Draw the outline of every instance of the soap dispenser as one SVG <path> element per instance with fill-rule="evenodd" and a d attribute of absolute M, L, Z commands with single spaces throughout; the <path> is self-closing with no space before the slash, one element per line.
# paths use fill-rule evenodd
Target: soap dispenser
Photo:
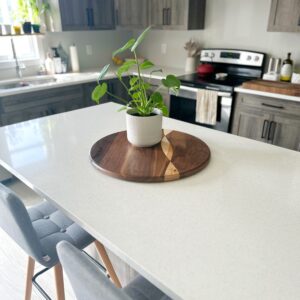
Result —
<path fill-rule="evenodd" d="M 57 47 L 52 47 L 53 55 L 54 69 L 55 67 L 55 73 L 59 74 L 62 73 L 62 63 L 61 58 L 58 53 L 57 51 Z"/>
<path fill-rule="evenodd" d="M 55 69 L 54 62 L 52 58 L 50 53 L 48 51 L 47 56 L 47 57 L 45 61 L 45 65 L 46 71 L 48 75 L 54 75 L 55 73 Z"/>

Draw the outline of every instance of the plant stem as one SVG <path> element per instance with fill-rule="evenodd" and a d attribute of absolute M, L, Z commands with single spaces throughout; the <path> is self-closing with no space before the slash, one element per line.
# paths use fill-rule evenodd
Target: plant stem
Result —
<path fill-rule="evenodd" d="M 146 92 L 144 87 L 141 83 L 142 81 L 140 69 L 140 66 L 138 62 L 137 56 L 135 51 L 133 51 L 137 66 L 138 71 L 139 83 L 140 90 L 142 90 L 144 95 L 143 100 L 142 98 L 143 102 L 143 105 L 146 106 L 147 101 L 147 97 Z"/>
<path fill-rule="evenodd" d="M 115 98 L 116 99 L 117 99 L 123 102 L 124 103 L 128 104 L 129 103 L 125 100 L 113 94 L 108 91 L 106 93 L 110 96 Z"/>
<path fill-rule="evenodd" d="M 129 95 L 130 97 L 131 95 L 131 93 L 126 85 L 122 79 L 122 77 L 118 77 L 116 72 L 115 74 L 119 79 L 119 80 L 126 90 Z"/>

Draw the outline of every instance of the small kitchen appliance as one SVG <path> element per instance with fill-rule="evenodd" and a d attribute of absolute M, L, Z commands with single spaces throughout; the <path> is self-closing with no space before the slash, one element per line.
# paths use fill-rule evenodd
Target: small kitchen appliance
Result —
<path fill-rule="evenodd" d="M 268 68 L 267 74 L 266 72 L 263 76 L 264 81 L 265 80 L 278 81 L 280 80 L 280 71 L 281 59 L 272 57 L 270 57 Z"/>
<path fill-rule="evenodd" d="M 170 117 L 176 119 L 226 132 L 230 132 L 231 121 L 232 117 L 234 96 L 234 88 L 241 85 L 245 81 L 261 78 L 263 74 L 263 69 L 265 61 L 265 54 L 258 52 L 230 49 L 203 49 L 201 53 L 200 62 L 203 64 L 210 64 L 215 71 L 205 76 L 199 76 L 198 72 L 178 77 L 181 81 L 181 85 L 178 95 L 172 94 L 170 102 Z M 217 121 L 215 125 L 202 124 L 195 121 L 196 111 L 196 104 L 197 94 L 199 89 L 213 90 L 218 93 Z M 223 76 L 216 75 L 217 74 L 222 74 Z"/>

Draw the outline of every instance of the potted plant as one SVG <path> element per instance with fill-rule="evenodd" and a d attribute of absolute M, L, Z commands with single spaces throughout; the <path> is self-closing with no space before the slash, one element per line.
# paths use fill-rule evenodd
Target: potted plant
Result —
<path fill-rule="evenodd" d="M 188 56 L 187 55 L 186 62 L 185 71 L 189 73 L 191 73 L 195 72 L 197 65 L 197 61 L 199 61 L 199 56 L 201 52 L 201 47 L 199 43 L 191 39 L 185 44 L 184 48 L 187 52 Z"/>
<path fill-rule="evenodd" d="M 34 32 L 35 33 L 40 33 L 40 12 L 39 5 L 37 0 L 29 0 L 29 3 L 32 15 L 32 23 L 31 25 Z"/>
<path fill-rule="evenodd" d="M 134 59 L 125 61 L 118 69 L 116 73 L 117 77 L 128 93 L 130 100 L 127 101 L 111 93 L 107 88 L 107 83 L 101 82 L 108 70 L 110 65 L 106 65 L 101 71 L 98 80 L 98 84 L 92 92 L 92 100 L 99 104 L 102 97 L 106 94 L 123 102 L 124 106 L 120 110 L 126 110 L 127 139 L 132 145 L 139 147 L 150 147 L 160 142 L 162 137 L 162 116 L 168 116 L 168 109 L 164 103 L 163 98 L 159 91 L 163 87 L 178 92 L 180 85 L 180 80 L 173 75 L 168 75 L 161 80 L 161 85 L 154 92 L 150 93 L 150 83 L 144 80 L 141 75 L 142 70 L 153 68 L 154 64 L 148 60 L 142 62 L 138 60 L 136 52 L 137 47 L 141 44 L 151 27 L 149 27 L 136 39 L 131 39 L 122 47 L 114 52 L 112 58 L 128 49 L 133 53 Z M 137 75 L 130 76 L 129 85 L 128 87 L 122 78 L 122 76 L 133 68 L 137 70 Z M 150 72 L 162 72 L 161 69 Z"/>
<path fill-rule="evenodd" d="M 15 14 L 17 19 L 23 22 L 22 26 L 23 30 L 24 33 L 27 34 L 31 33 L 31 23 L 29 20 L 29 2 L 26 0 L 18 0 L 17 3 L 17 9 L 16 14 Z"/>

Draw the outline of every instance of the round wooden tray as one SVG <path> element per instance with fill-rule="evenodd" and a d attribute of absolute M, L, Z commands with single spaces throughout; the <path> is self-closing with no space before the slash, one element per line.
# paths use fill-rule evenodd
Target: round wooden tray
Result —
<path fill-rule="evenodd" d="M 200 171 L 208 164 L 210 157 L 210 151 L 208 146 L 201 140 L 191 135 L 182 132 L 167 130 L 163 130 L 164 135 L 161 142 L 153 147 L 143 148 L 135 147 L 128 142 L 127 138 L 126 131 L 115 133 L 105 137 L 96 142 L 91 149 L 90 154 L 93 165 L 105 173 L 109 175 L 120 179 L 139 182 L 159 182 L 175 180 L 192 175 Z"/>

